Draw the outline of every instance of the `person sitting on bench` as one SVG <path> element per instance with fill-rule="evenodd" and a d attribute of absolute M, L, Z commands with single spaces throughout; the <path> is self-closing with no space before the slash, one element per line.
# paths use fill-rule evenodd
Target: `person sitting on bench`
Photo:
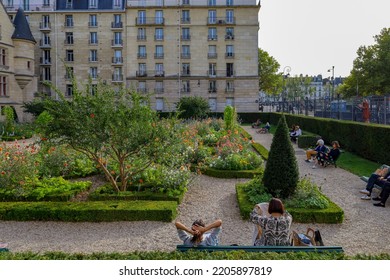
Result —
<path fill-rule="evenodd" d="M 206 226 L 202 219 L 198 219 L 193 222 L 191 228 L 188 228 L 183 224 L 177 221 L 175 224 L 178 234 L 179 238 L 182 240 L 184 245 L 201 246 L 217 246 L 219 241 L 218 236 L 221 230 L 222 221 L 219 219 L 210 224 Z M 205 233 L 210 230 L 212 230 L 210 233 Z"/>
<path fill-rule="evenodd" d="M 302 135 L 302 131 L 298 125 L 295 126 L 295 131 L 291 132 L 290 134 L 290 138 L 292 142 L 296 143 L 296 142 L 298 138 L 298 137 Z"/>
<path fill-rule="evenodd" d="M 258 120 L 254 123 L 252 123 L 252 128 L 259 128 L 261 124 L 261 123 L 260 119 L 256 119 Z"/>
<path fill-rule="evenodd" d="M 390 195 L 390 183 L 389 181 L 385 181 L 383 185 L 382 190 L 379 197 L 373 198 L 374 201 L 380 201 L 379 203 L 375 203 L 372 205 L 379 207 L 385 207 L 386 202 L 388 198 Z"/>
<path fill-rule="evenodd" d="M 385 167 L 386 168 L 378 169 L 373 173 L 371 175 L 369 178 L 365 189 L 364 189 L 359 192 L 365 195 L 361 197 L 361 199 L 366 200 L 370 200 L 371 198 L 371 194 L 375 184 L 383 188 L 386 182 L 390 182 L 390 174 L 389 169 Z"/>
<path fill-rule="evenodd" d="M 325 167 L 330 163 L 328 162 L 335 162 L 338 158 L 341 152 L 339 151 L 340 146 L 338 141 L 333 141 L 332 144 L 332 148 L 328 153 L 324 152 L 318 152 L 316 157 L 317 163 L 318 164 Z M 316 168 L 316 164 L 315 162 L 312 168 L 314 169 Z"/>
<path fill-rule="evenodd" d="M 290 245 L 290 229 L 292 222 L 292 217 L 286 210 L 285 212 L 284 206 L 281 200 L 273 197 L 269 203 L 268 210 L 269 215 L 266 213 L 262 213 L 260 205 L 256 205 L 250 215 L 250 220 L 255 224 L 261 226 L 261 236 L 254 241 L 254 246 L 286 246 Z"/>
<path fill-rule="evenodd" d="M 256 132 L 259 133 L 268 133 L 270 129 L 270 125 L 268 121 L 265 126 L 258 131 Z"/>
<path fill-rule="evenodd" d="M 324 144 L 324 140 L 320 139 L 318 141 L 317 139 L 316 148 L 314 149 L 310 149 L 306 151 L 306 155 L 307 159 L 304 161 L 309 162 L 311 162 L 312 156 L 316 156 L 318 152 L 324 152 L 324 153 L 328 152 L 328 150 L 326 146 Z"/>

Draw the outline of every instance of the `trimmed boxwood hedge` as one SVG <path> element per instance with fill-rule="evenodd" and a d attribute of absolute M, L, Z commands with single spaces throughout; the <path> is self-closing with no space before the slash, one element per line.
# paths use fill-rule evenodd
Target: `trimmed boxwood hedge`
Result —
<path fill-rule="evenodd" d="M 390 153 L 388 153 L 388 146 L 390 142 L 390 126 L 385 125 L 361 123 L 359 122 L 347 121 L 299 115 L 285 114 L 286 119 L 289 126 L 293 124 L 299 124 L 302 130 L 321 135 L 325 142 L 328 144 L 335 140 L 339 141 L 341 148 L 353 153 L 357 154 L 364 158 L 380 163 L 390 164 Z M 268 112 L 266 113 L 257 113 L 260 115 L 260 119 L 264 122 L 269 121 L 272 125 L 277 123 L 281 113 Z"/>
<path fill-rule="evenodd" d="M 174 201 L 133 201 L 129 202 L 125 201 L 94 201 L 92 202 L 5 202 L 0 203 L 0 220 L 5 220 L 28 221 L 32 220 L 49 221 L 86 222 L 100 222 L 123 221 L 140 221 L 145 220 L 170 222 L 177 216 L 177 203 Z"/>
<path fill-rule="evenodd" d="M 252 146 L 255 150 L 264 160 L 268 160 L 269 152 L 264 146 L 259 143 L 255 142 L 253 144 L 252 142 Z"/>
<path fill-rule="evenodd" d="M 212 168 L 206 168 L 202 169 L 202 174 L 204 174 L 212 177 L 221 178 L 253 178 L 257 175 L 261 174 L 263 171 L 262 172 L 262 167 L 259 168 L 254 170 L 220 170 Z"/>
<path fill-rule="evenodd" d="M 337 223 L 342 223 L 344 217 L 344 213 L 342 209 L 330 200 L 324 195 L 328 200 L 330 204 L 329 208 L 325 209 L 313 209 L 291 208 L 286 209 L 293 217 L 293 222 L 306 223 L 328 223 L 332 224 Z M 244 219 L 249 219 L 250 213 L 254 207 L 253 203 L 249 201 L 247 195 L 243 189 L 243 184 L 236 184 L 236 191 L 241 217 Z"/>

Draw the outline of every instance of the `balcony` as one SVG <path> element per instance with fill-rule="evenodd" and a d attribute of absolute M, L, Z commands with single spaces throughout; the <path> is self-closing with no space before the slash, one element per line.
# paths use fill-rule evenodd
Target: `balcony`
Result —
<path fill-rule="evenodd" d="M 164 77 L 165 75 L 165 71 L 161 70 L 157 70 L 151 71 L 142 70 L 140 71 L 136 71 L 136 77 Z"/>
<path fill-rule="evenodd" d="M 164 53 L 155 53 L 154 56 L 155 59 L 163 59 L 164 57 Z"/>
<path fill-rule="evenodd" d="M 209 59 L 213 59 L 217 58 L 217 53 L 208 53 L 208 57 Z"/>
<path fill-rule="evenodd" d="M 154 73 L 154 77 L 164 77 L 165 75 L 165 71 L 161 70 L 155 70 Z"/>
<path fill-rule="evenodd" d="M 185 71 L 181 71 L 181 76 L 184 77 L 189 77 L 191 74 L 190 70 L 183 70 Z"/>
<path fill-rule="evenodd" d="M 98 23 L 95 21 L 91 21 L 93 22 L 89 22 L 88 25 L 90 28 L 94 28 L 98 27 Z"/>
<path fill-rule="evenodd" d="M 146 59 L 147 58 L 147 54 L 145 53 L 137 53 L 137 58 L 140 59 Z"/>
<path fill-rule="evenodd" d="M 154 26 L 161 26 L 165 24 L 165 18 L 157 17 L 148 17 L 144 18 L 143 17 L 139 18 L 136 18 L 136 23 L 135 21 L 136 26 L 143 26 L 147 25 Z"/>
<path fill-rule="evenodd" d="M 233 40 L 234 40 L 234 35 L 225 35 L 225 39 L 226 41 Z"/>
<path fill-rule="evenodd" d="M 208 17 L 207 20 L 207 25 L 235 25 L 235 17 Z"/>
<path fill-rule="evenodd" d="M 229 52 L 225 53 L 225 58 L 229 59 L 229 58 L 233 59 L 235 55 L 233 52 Z"/>
<path fill-rule="evenodd" d="M 123 57 L 112 57 L 112 64 L 123 64 Z"/>
<path fill-rule="evenodd" d="M 39 25 L 39 30 L 42 31 L 51 31 L 51 26 L 50 22 L 40 22 Z"/>
<path fill-rule="evenodd" d="M 64 27 L 67 28 L 73 28 L 74 26 L 74 22 L 72 21 L 68 21 L 70 20 L 64 22 Z"/>
<path fill-rule="evenodd" d="M 215 87 L 210 88 L 208 89 L 208 93 L 217 93 L 217 88 Z"/>
<path fill-rule="evenodd" d="M 148 75 L 147 71 L 145 70 L 139 70 L 141 71 L 136 71 L 136 77 L 147 77 Z"/>
<path fill-rule="evenodd" d="M 219 77 L 223 78 L 230 77 L 235 77 L 235 71 L 231 70 L 214 70 L 212 71 L 207 71 L 207 76 L 210 78 L 214 78 Z"/>
<path fill-rule="evenodd" d="M 73 39 L 71 40 L 65 39 L 64 41 L 64 45 L 73 45 L 74 43 Z"/>
<path fill-rule="evenodd" d="M 155 35 L 154 38 L 155 41 L 163 41 L 164 40 L 164 36 L 162 35 Z"/>
<path fill-rule="evenodd" d="M 230 87 L 225 89 L 225 93 L 234 93 L 235 92 L 235 88 L 234 87 Z"/>
<path fill-rule="evenodd" d="M 89 40 L 88 43 L 90 45 L 98 45 L 98 40 L 96 39 L 92 40 Z"/>
<path fill-rule="evenodd" d="M 147 40 L 147 36 L 145 35 L 137 35 L 137 41 L 146 41 Z"/>
<path fill-rule="evenodd" d="M 182 34 L 181 39 L 183 41 L 190 41 L 191 40 L 191 36 L 189 35 L 185 35 L 183 36 Z"/>
<path fill-rule="evenodd" d="M 184 59 L 191 59 L 191 54 L 189 53 L 181 53 L 181 58 Z"/>
<path fill-rule="evenodd" d="M 51 58 L 49 57 L 50 58 L 45 58 L 41 57 L 40 60 L 40 65 L 51 65 Z"/>
<path fill-rule="evenodd" d="M 112 40 L 112 44 L 111 45 L 112 47 L 121 48 L 123 47 L 123 40 L 121 39 L 114 39 L 116 40 Z"/>
<path fill-rule="evenodd" d="M 123 74 L 113 74 L 112 77 L 112 82 L 123 82 Z"/>
<path fill-rule="evenodd" d="M 181 24 L 190 24 L 191 22 L 191 18 L 189 17 L 185 17 L 187 18 L 181 18 Z"/>
<path fill-rule="evenodd" d="M 111 22 L 111 29 L 123 29 L 123 22 Z"/>
<path fill-rule="evenodd" d="M 154 92 L 156 93 L 154 94 L 163 94 L 164 92 L 164 88 L 155 88 Z"/>
<path fill-rule="evenodd" d="M 218 36 L 216 35 L 208 35 L 208 41 L 214 41 L 218 40 Z"/>
<path fill-rule="evenodd" d="M 40 48 L 51 48 L 51 41 L 49 40 L 44 40 L 42 39 L 38 42 L 40 42 L 39 45 Z"/>

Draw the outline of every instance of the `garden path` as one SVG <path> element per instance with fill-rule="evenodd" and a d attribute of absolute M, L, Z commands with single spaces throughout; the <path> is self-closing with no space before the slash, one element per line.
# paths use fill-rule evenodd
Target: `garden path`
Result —
<path fill-rule="evenodd" d="M 173 222 L 169 223 L 145 221 L 137 222 L 85 223 L 45 222 L 28 222 L 0 221 L 0 241 L 6 241 L 13 252 L 28 251 L 38 252 L 53 251 L 60 251 L 74 253 L 147 251 L 172 251 L 179 242 Z M 390 236 L 387 232 L 390 224 L 390 208 L 379 208 L 374 207 L 370 201 L 361 201 L 358 191 L 365 187 L 359 177 L 339 168 L 328 167 L 324 169 L 311 169 L 311 165 L 304 161 L 304 151 L 294 146 L 301 176 L 308 176 L 321 186 L 323 192 L 336 203 L 344 209 L 345 219 L 343 223 L 335 225 L 315 224 L 303 224 L 293 223 L 293 229 L 302 233 L 308 226 L 321 229 L 325 245 L 341 245 L 347 254 L 377 254 L 381 252 L 390 253 Z M 201 175 L 195 177 L 179 209 L 178 220 L 188 225 L 195 219 L 203 218 L 206 223 L 218 218 L 223 219 L 223 230 L 221 236 L 221 244 L 232 244 L 249 245 L 251 240 L 252 224 L 241 219 L 236 199 L 235 186 L 236 182 L 243 182 L 247 179 L 218 179 Z M 269 149 L 272 141 L 272 134 L 256 134 L 254 129 L 245 127 L 255 140 Z"/>

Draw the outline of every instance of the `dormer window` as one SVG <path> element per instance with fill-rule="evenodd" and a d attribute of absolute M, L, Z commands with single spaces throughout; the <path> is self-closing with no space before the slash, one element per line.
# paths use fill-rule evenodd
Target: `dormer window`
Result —
<path fill-rule="evenodd" d="M 98 8 L 98 1 L 96 0 L 89 0 L 89 8 L 95 9 Z"/>

